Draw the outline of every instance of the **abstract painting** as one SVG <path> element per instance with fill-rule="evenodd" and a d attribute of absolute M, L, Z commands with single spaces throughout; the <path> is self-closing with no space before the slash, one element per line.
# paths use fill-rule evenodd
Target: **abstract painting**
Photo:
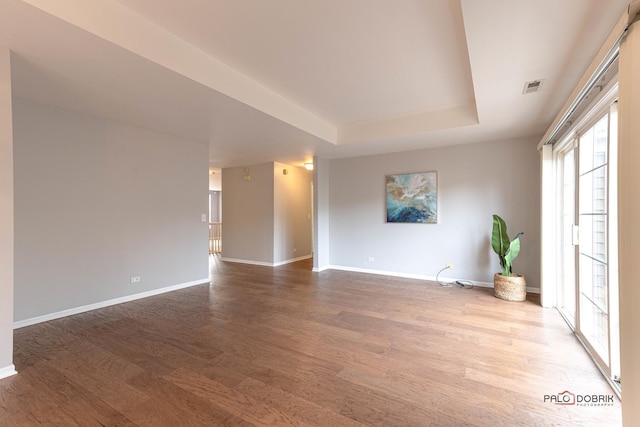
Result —
<path fill-rule="evenodd" d="M 426 172 L 424 173 L 402 174 L 386 176 L 386 198 L 387 222 L 402 223 L 416 223 L 437 224 L 437 172 Z"/>

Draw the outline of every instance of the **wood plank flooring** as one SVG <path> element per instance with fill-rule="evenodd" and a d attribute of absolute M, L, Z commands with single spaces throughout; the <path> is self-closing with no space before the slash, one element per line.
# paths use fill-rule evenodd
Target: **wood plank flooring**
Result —
<path fill-rule="evenodd" d="M 15 330 L 15 364 L 20 374 L 0 381 L 0 426 L 321 426 L 620 426 L 620 403 L 615 397 L 612 406 L 557 405 L 544 401 L 544 395 L 554 395 L 567 390 L 578 395 L 614 394 L 556 311 L 541 308 L 535 298 L 519 303 L 497 300 L 488 289 L 443 288 L 431 282 L 337 271 L 312 273 L 310 260 L 275 268 L 226 263 L 212 255 L 212 283 Z"/>

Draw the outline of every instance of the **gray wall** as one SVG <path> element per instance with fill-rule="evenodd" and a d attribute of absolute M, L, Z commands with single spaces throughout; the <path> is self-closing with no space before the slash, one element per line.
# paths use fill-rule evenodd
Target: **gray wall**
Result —
<path fill-rule="evenodd" d="M 274 222 L 274 166 L 272 162 L 258 165 L 247 166 L 251 179 L 247 181 L 243 180 L 245 167 L 226 168 L 222 170 L 222 215 L 223 219 L 222 232 L 223 239 L 222 246 L 222 254 L 225 259 L 239 260 L 271 264 L 273 260 L 274 236 L 273 230 Z"/>
<path fill-rule="evenodd" d="M 200 220 L 208 207 L 208 147 L 154 132 L 69 112 L 16 98 L 14 103 L 15 171 L 15 320 L 22 320 L 161 288 L 208 279 L 208 225 Z M 141 283 L 130 284 L 131 276 L 140 276 Z"/>
<path fill-rule="evenodd" d="M 314 255 L 313 266 L 314 271 L 322 271 L 330 265 L 330 225 L 329 221 L 330 215 L 329 197 L 330 185 L 329 175 L 330 165 L 330 160 L 317 157 L 314 157 L 313 192 L 313 206 L 314 216 L 313 233 Z"/>
<path fill-rule="evenodd" d="M 445 277 L 492 283 L 494 273 L 500 270 L 496 255 L 491 251 L 490 240 L 493 213 L 500 214 L 507 223 L 510 236 L 524 230 L 521 255 L 514 263 L 514 271 L 525 275 L 529 287 L 539 288 L 539 199 L 539 158 L 536 148 L 538 138 L 467 145 L 377 156 L 334 160 L 330 162 L 330 265 L 414 275 L 433 276 L 448 263 L 454 264 L 454 270 L 444 273 Z M 385 174 L 438 171 L 438 213 L 439 223 L 434 225 L 386 223 L 385 200 Z M 376 261 L 367 261 L 372 256 Z"/>
<path fill-rule="evenodd" d="M 264 164 L 223 169 L 222 174 L 223 243 L 222 247 L 223 259 L 261 264 L 274 265 L 311 255 L 312 250 L 311 235 L 311 191 L 312 175 L 303 168 L 274 162 Z M 248 169 L 249 180 L 244 180 L 245 169 Z M 283 175 L 283 169 L 288 171 L 287 175 Z"/>
<path fill-rule="evenodd" d="M 311 207 L 311 195 L 312 173 L 301 167 L 292 166 L 280 163 L 274 163 L 274 263 L 278 263 L 301 257 L 310 256 L 312 252 Z M 282 174 L 286 168 L 287 175 Z"/>

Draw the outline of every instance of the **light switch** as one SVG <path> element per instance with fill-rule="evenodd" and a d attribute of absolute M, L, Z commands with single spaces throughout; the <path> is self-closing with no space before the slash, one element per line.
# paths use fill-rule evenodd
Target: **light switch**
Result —
<path fill-rule="evenodd" d="M 201 221 L 203 222 L 207 222 L 207 214 L 202 214 L 201 217 Z"/>

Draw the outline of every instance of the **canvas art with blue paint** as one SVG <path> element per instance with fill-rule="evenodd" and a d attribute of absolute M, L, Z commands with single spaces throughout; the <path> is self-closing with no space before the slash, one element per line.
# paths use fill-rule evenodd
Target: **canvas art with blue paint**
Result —
<path fill-rule="evenodd" d="M 433 224 L 437 223 L 437 176 L 436 172 L 390 175 L 386 177 L 386 186 L 387 222 L 414 223 L 422 223 Z"/>

